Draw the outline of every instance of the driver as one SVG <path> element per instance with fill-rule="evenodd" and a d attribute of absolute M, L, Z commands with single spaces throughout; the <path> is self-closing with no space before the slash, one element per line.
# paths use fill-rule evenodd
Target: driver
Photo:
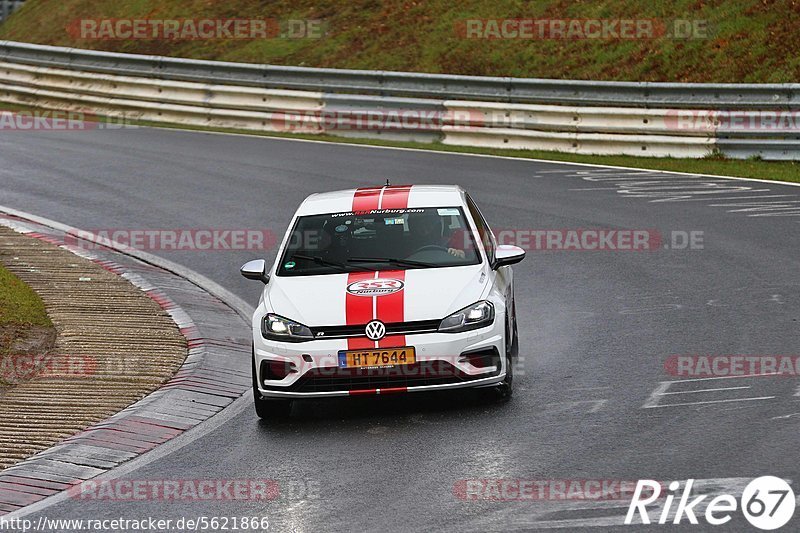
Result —
<path fill-rule="evenodd" d="M 463 249 L 448 247 L 448 238 L 444 235 L 442 218 L 437 214 L 435 210 L 427 210 L 422 213 L 411 213 L 408 217 L 408 226 L 411 244 L 410 249 L 411 255 L 420 249 L 429 246 L 434 246 L 446 249 L 450 255 L 461 258 L 465 258 L 465 252 Z"/>

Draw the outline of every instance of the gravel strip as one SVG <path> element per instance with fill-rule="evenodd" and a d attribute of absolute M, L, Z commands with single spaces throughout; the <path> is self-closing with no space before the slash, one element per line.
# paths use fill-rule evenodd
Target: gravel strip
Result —
<path fill-rule="evenodd" d="M 125 279 L 95 263 L 57 246 L 0 226 L 0 261 L 39 294 L 58 332 L 55 345 L 50 354 L 41 354 L 30 379 L 6 390 L 0 399 L 0 470 L 47 448 L 122 410 L 165 384 L 180 367 L 187 355 L 187 342 L 170 315 L 143 292 Z"/>

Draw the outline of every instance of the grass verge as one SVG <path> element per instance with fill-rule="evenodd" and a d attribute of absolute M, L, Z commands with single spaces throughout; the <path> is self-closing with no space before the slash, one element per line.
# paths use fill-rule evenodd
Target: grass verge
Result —
<path fill-rule="evenodd" d="M 800 41 L 797 37 L 798 6 L 796 0 L 673 0 L 668 3 L 638 0 L 492 0 L 378 2 L 374 0 L 168 0 L 29 0 L 0 27 L 0 39 L 122 52 L 203 59 L 302 66 L 564 79 L 756 83 L 797 81 L 800 70 Z M 229 39 L 128 38 L 124 35 L 76 32 L 80 22 L 127 18 L 164 20 L 189 19 L 275 19 L 285 24 L 289 21 L 320 20 L 325 31 L 307 38 L 305 31 L 285 34 L 283 38 Z M 630 34 L 607 32 L 594 36 L 582 23 L 565 33 L 517 35 L 512 31 L 499 34 L 488 31 L 492 20 L 496 26 L 511 18 L 559 23 L 570 21 L 653 21 L 654 31 Z M 478 33 L 466 31 L 468 23 L 479 28 Z"/>
<path fill-rule="evenodd" d="M 55 336 L 54 328 L 40 297 L 26 284 L 0 264 L 0 391 L 19 381 L 17 354 L 21 352 L 32 352 L 38 356 L 50 350 Z"/>
<path fill-rule="evenodd" d="M 46 312 L 45 307 L 41 299 L 32 289 L 0 264 L 0 326 L 14 323 L 44 326 L 53 326 Z"/>

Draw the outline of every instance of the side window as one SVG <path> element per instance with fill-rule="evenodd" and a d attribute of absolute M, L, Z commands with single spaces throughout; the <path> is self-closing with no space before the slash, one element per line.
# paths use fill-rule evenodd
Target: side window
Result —
<path fill-rule="evenodd" d="M 467 204 L 468 208 L 477 228 L 481 242 L 482 242 L 490 263 L 490 264 L 494 264 L 495 258 L 495 251 L 496 243 L 494 235 L 471 197 L 467 194 Z"/>

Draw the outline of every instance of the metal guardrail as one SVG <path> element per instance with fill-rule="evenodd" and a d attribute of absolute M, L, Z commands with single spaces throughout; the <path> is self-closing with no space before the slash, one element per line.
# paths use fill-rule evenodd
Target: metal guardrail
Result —
<path fill-rule="evenodd" d="M 4 41 L 0 41 L 0 61 L 69 68 L 95 72 L 171 80 L 283 89 L 292 89 L 351 94 L 489 101 L 515 103 L 542 103 L 644 107 L 661 107 L 670 106 L 712 109 L 788 109 L 800 107 L 800 84 L 715 84 L 588 81 L 491 77 L 293 67 L 221 62 L 93 51 Z"/>
<path fill-rule="evenodd" d="M 0 22 L 1 22 L 8 18 L 13 12 L 24 4 L 24 0 L 0 0 Z"/>
<path fill-rule="evenodd" d="M 800 111 L 800 84 L 722 85 L 660 83 L 594 82 L 462 76 L 308 68 L 219 62 L 103 52 L 0 41 L 0 101 L 61 109 L 93 110 L 98 113 L 149 121 L 273 131 L 292 131 L 292 113 L 304 114 L 302 132 L 425 141 L 472 146 L 560 150 L 568 152 L 689 157 L 701 157 L 715 150 L 740 158 L 759 156 L 768 159 L 800 159 L 800 123 L 792 130 L 761 128 L 730 130 L 712 120 L 699 127 L 680 128 L 676 116 L 685 110 L 740 110 L 746 118 L 763 119 L 762 115 Z M 361 114 L 390 111 L 431 113 L 439 117 L 436 128 L 351 128 Z M 322 115 L 331 114 L 347 127 L 329 130 Z"/>

